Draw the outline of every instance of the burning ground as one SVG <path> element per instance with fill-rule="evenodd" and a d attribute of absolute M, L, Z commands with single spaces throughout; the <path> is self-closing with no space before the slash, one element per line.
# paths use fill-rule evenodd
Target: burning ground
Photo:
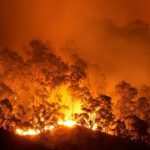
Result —
<path fill-rule="evenodd" d="M 47 131 L 51 132 L 61 126 L 70 126 L 68 127 L 79 126 L 85 128 L 102 132 L 123 138 L 142 141 L 149 144 L 150 140 L 149 130 L 150 126 L 150 87 L 145 85 L 138 89 L 133 86 L 129 83 L 124 81 L 119 82 L 114 89 L 111 95 L 108 96 L 104 89 L 106 85 L 105 77 L 98 68 L 97 72 L 99 75 L 99 79 L 93 79 L 94 76 L 91 71 L 94 66 L 85 61 L 77 54 L 77 50 L 73 44 L 68 44 L 62 49 L 63 53 L 57 53 L 50 43 L 45 43 L 38 39 L 34 39 L 29 44 L 29 45 L 23 48 L 23 55 L 20 55 L 14 51 L 8 48 L 4 48 L 0 50 L 0 100 L 0 127 L 24 136 L 35 136 L 43 133 Z"/>

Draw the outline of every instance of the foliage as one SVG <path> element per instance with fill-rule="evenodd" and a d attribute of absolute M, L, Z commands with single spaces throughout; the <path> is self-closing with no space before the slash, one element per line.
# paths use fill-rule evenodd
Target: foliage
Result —
<path fill-rule="evenodd" d="M 93 128 L 95 124 L 96 126 L 97 124 L 97 128 L 102 130 L 106 132 L 108 132 L 109 128 L 111 127 L 111 123 L 112 123 L 114 119 L 114 115 L 112 113 L 112 109 L 111 98 L 105 95 L 100 95 L 99 97 L 95 98 L 95 99 L 90 97 L 90 99 L 86 99 L 83 104 L 82 107 L 82 111 L 84 112 L 80 114 L 76 114 L 75 117 L 78 121 L 79 123 L 87 126 L 91 128 Z"/>

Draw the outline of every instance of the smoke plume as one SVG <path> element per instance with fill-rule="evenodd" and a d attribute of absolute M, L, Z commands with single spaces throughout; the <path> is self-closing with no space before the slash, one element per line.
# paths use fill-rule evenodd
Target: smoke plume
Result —
<path fill-rule="evenodd" d="M 150 22 L 148 14 L 149 14 L 149 1 L 135 0 L 131 1 L 121 0 L 111 0 L 107 1 L 101 0 L 82 0 L 84 1 L 74 0 L 71 1 L 67 0 L 64 1 L 60 0 L 44 0 L 46 1 L 38 0 L 21 0 L 23 1 L 15 0 L 13 2 L 1 0 L 0 5 L 0 19 L 1 23 L 0 28 L 0 45 L 3 46 L 9 45 L 10 47 L 15 48 L 21 53 L 20 47 L 35 37 L 39 37 L 42 39 L 52 41 L 57 49 L 59 49 L 69 40 L 75 40 L 81 49 L 79 53 L 80 53 L 90 62 L 97 64 L 109 78 L 108 84 L 109 83 L 110 90 L 117 81 L 124 79 L 132 82 L 137 85 L 146 83 L 150 83 L 148 76 L 149 76 L 149 59 L 150 55 L 149 50 L 149 29 L 148 25 Z M 102 18 L 107 18 L 113 20 L 111 22 Z M 141 18 L 141 22 L 133 21 Z"/>

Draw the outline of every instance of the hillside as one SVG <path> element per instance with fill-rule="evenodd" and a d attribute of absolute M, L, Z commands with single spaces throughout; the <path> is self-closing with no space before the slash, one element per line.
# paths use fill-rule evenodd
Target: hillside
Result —
<path fill-rule="evenodd" d="M 134 150 L 148 150 L 148 147 L 142 143 L 138 142 L 134 142 L 127 140 L 122 139 L 108 135 L 101 133 L 93 132 L 89 130 L 78 127 L 69 129 L 67 128 L 61 127 L 50 133 L 45 133 L 39 136 L 34 137 L 30 138 L 18 136 L 11 133 L 7 131 L 5 131 L 1 129 L 0 132 L 0 149 L 3 150 L 48 150 L 52 149 L 57 150 Z"/>

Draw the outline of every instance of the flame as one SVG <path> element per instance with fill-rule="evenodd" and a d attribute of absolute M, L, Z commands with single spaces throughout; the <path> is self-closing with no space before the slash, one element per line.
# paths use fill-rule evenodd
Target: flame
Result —
<path fill-rule="evenodd" d="M 25 129 L 27 130 L 23 129 L 17 128 L 15 132 L 16 132 L 16 134 L 24 136 L 33 136 L 38 135 L 42 133 L 42 131 L 37 129 L 33 129 L 29 128 L 31 129 Z M 68 127 L 72 127 L 78 124 L 73 120 L 65 120 L 67 121 L 60 120 L 59 122 L 58 120 L 58 125 L 62 125 Z M 44 131 L 50 131 L 54 129 L 56 127 L 52 125 L 49 126 L 45 126 L 44 129 Z"/>
<path fill-rule="evenodd" d="M 60 120 L 59 122 L 58 120 L 58 125 L 63 125 L 68 127 L 72 127 L 78 124 L 73 120 L 68 120 L 64 121 Z"/>
<path fill-rule="evenodd" d="M 69 93 L 68 88 L 69 85 L 62 85 L 62 86 L 55 88 L 57 89 L 52 90 L 50 95 L 48 99 L 47 100 L 48 102 L 52 102 L 52 100 L 56 100 L 58 95 L 60 94 L 62 96 L 61 99 L 61 104 L 67 107 L 67 109 L 64 109 L 62 110 L 64 115 L 65 115 L 65 120 L 70 120 L 70 118 L 74 112 L 75 113 L 78 114 L 82 112 L 81 107 L 81 101 L 78 99 L 76 99 Z"/>
<path fill-rule="evenodd" d="M 37 129 L 33 129 L 29 128 L 31 129 L 25 129 L 27 130 L 18 128 L 16 130 L 16 134 L 24 136 L 31 136 L 40 135 L 38 134 L 42 133 L 42 131 Z M 49 125 L 51 126 L 46 126 L 44 127 L 44 131 L 49 131 L 55 128 L 54 127 L 53 125 Z"/>
<path fill-rule="evenodd" d="M 35 136 L 40 134 L 45 131 L 49 131 L 53 130 L 58 125 L 66 126 L 67 127 L 71 127 L 69 128 L 76 126 L 76 125 L 81 126 L 82 126 L 82 125 L 78 123 L 71 117 L 73 113 L 79 113 L 83 112 L 81 110 L 81 102 L 79 100 L 75 100 L 75 102 L 69 93 L 68 94 L 67 87 L 62 86 L 63 87 L 59 88 L 59 93 L 60 92 L 62 96 L 62 104 L 63 104 L 68 107 L 65 111 L 64 109 L 63 112 L 65 115 L 65 119 L 63 120 L 58 120 L 57 124 L 56 125 L 56 126 L 52 125 L 48 125 L 44 127 L 45 128 L 41 130 L 37 129 L 29 128 L 30 129 L 25 129 L 17 128 L 15 132 L 17 134 L 24 136 Z M 49 102 L 52 99 L 56 99 L 55 95 L 56 96 L 58 92 L 58 91 L 53 91 L 48 100 Z M 97 124 L 93 124 L 95 125 L 91 128 L 90 126 L 85 126 L 83 127 L 88 128 L 92 130 L 97 130 Z"/>
<path fill-rule="evenodd" d="M 24 129 L 17 128 L 15 133 L 19 135 L 26 136 L 33 136 L 38 135 L 42 133 L 44 131 L 50 131 L 54 129 L 56 127 L 53 125 L 49 125 L 51 126 L 45 126 L 43 131 L 40 130 L 36 129 L 30 129 L 32 128 L 28 129 L 24 130 Z M 57 123 L 58 125 L 62 125 L 67 127 L 71 127 L 70 128 L 76 125 L 81 126 L 81 124 L 78 124 L 76 121 L 72 120 L 68 120 L 62 121 L 64 120 L 59 120 Z M 92 128 L 90 128 L 90 126 L 86 127 L 94 131 L 96 131 L 98 126 L 97 124 L 94 124 Z"/>
<path fill-rule="evenodd" d="M 16 134 L 18 134 L 24 136 L 32 136 L 40 134 L 42 132 L 40 130 L 30 129 L 25 130 L 21 129 L 17 128 L 19 129 L 16 129 Z"/>
<path fill-rule="evenodd" d="M 40 134 L 43 132 L 41 130 L 33 129 L 28 129 L 26 130 L 17 128 L 16 130 L 16 134 L 23 136 L 35 136 Z M 65 120 L 67 121 L 60 120 L 59 122 L 58 120 L 58 125 L 62 125 L 67 127 L 71 127 L 70 128 L 76 125 L 81 126 L 80 124 L 77 124 L 77 122 L 73 120 Z M 50 131 L 54 129 L 56 127 L 52 125 L 49 126 L 45 126 L 44 129 L 44 131 Z M 94 127 L 93 125 L 92 129 L 90 127 L 86 127 L 88 128 L 94 131 L 98 130 L 97 129 L 97 124 L 94 124 Z"/>
<path fill-rule="evenodd" d="M 98 125 L 96 124 L 94 124 L 92 128 L 92 130 L 97 130 Z"/>

